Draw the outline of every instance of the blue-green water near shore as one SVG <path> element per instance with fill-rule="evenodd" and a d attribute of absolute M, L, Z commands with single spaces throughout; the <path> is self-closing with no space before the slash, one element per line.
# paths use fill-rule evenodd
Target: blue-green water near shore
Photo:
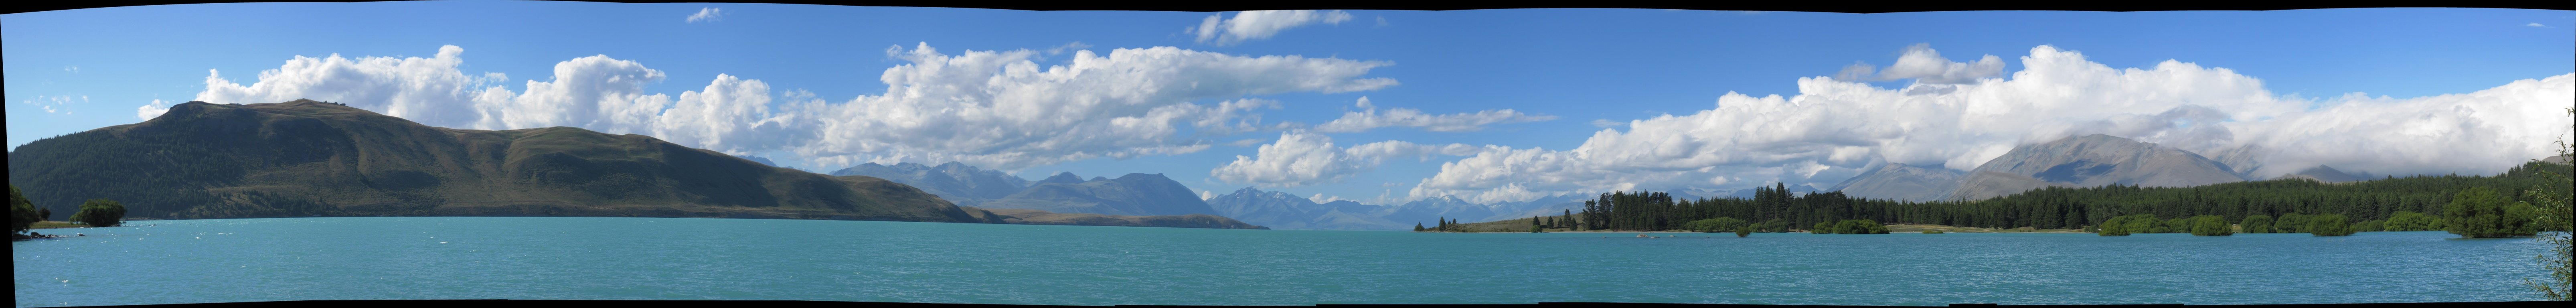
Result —
<path fill-rule="evenodd" d="M 16 307 L 347 299 L 645 299 L 791 300 L 1089 305 L 1140 304 L 1300 305 L 1336 303 L 1467 303 L 1626 302 L 1868 305 L 2213 303 L 2217 304 L 2493 301 L 2540 299 L 2520 282 L 2545 275 L 2533 257 L 2547 246 L 2532 239 L 2459 239 L 2443 232 L 2371 232 L 2343 238 L 2273 233 L 2204 238 L 2170 233 L 2105 238 L 2086 234 L 1916 234 L 1858 235 L 1665 233 L 1684 237 L 1643 239 L 1627 233 L 1418 233 L 1391 231 L 1245 230 L 740 219 L 518 217 L 366 217 L 136 221 L 143 226 L 40 230 L 89 236 L 12 243 Z"/>

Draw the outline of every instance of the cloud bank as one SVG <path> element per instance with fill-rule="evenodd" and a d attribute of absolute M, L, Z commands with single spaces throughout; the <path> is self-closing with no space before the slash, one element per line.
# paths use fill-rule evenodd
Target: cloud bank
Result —
<path fill-rule="evenodd" d="M 2251 144 L 2271 149 L 2254 175 L 2267 178 L 2321 164 L 2374 174 L 2492 173 L 2529 159 L 2550 155 L 2545 142 L 2568 134 L 2567 102 L 2573 100 L 2569 75 L 2519 81 L 2474 93 L 2407 99 L 2371 98 L 2355 95 L 2325 101 L 2281 96 L 2266 91 L 2259 80 L 2224 69 L 2168 60 L 2150 68 L 2115 69 L 2087 60 L 2079 53 L 2041 45 L 2020 59 L 2024 69 L 2007 78 L 1983 78 L 1992 56 L 1972 63 L 1948 62 L 1918 44 L 1879 78 L 1915 78 L 1917 83 L 1895 90 L 1827 77 L 1800 78 L 1797 97 L 1724 94 L 1712 108 L 1687 115 L 1666 115 L 1630 122 L 1626 131 L 1603 128 L 1573 150 L 1494 148 L 1448 163 L 1409 192 L 1413 197 L 1456 196 L 1476 202 L 1522 201 L 1556 194 L 1638 189 L 1724 188 L 1777 182 L 1829 185 L 1874 164 L 1892 162 L 1970 170 L 2016 146 L 2084 134 L 2102 133 L 2164 144 L 2204 154 Z"/>
<path fill-rule="evenodd" d="M 1358 145 L 1346 148 L 1336 146 L 1328 136 L 1300 131 L 1284 132 L 1276 142 L 1260 146 L 1253 157 L 1237 156 L 1235 161 L 1211 170 L 1211 177 L 1227 183 L 1258 185 L 1268 187 L 1294 187 L 1342 182 L 1352 176 L 1372 170 L 1389 158 L 1414 157 L 1426 161 L 1433 155 L 1461 156 L 1473 153 L 1481 148 L 1464 144 L 1428 145 L 1392 140 Z"/>
<path fill-rule="evenodd" d="M 1107 55 L 1077 50 L 1068 64 L 1041 67 L 1032 61 L 1038 51 L 969 51 L 954 55 L 940 53 L 925 43 L 913 48 L 889 47 L 888 54 L 909 62 L 882 71 L 884 92 L 832 103 L 803 91 L 778 92 L 759 80 L 719 74 L 703 88 L 674 95 L 644 92 L 644 87 L 669 77 L 638 62 L 598 55 L 559 62 L 547 81 L 526 80 L 518 92 L 510 90 L 501 74 L 468 75 L 460 71 L 463 48 L 445 45 L 434 57 L 295 57 L 277 69 L 263 71 L 251 85 L 233 83 L 212 70 L 196 100 L 219 103 L 268 103 L 304 98 L 339 102 L 435 126 L 482 129 L 513 129 L 569 125 L 609 133 L 647 134 L 683 145 L 733 153 L 784 151 L 799 154 L 810 163 L 832 166 L 871 162 L 959 162 L 1005 170 L 1104 157 L 1121 158 L 1196 152 L 1217 143 L 1216 138 L 1243 132 L 1285 129 L 1294 123 L 1263 123 L 1256 111 L 1279 107 L 1276 101 L 1236 97 L 1293 92 L 1336 93 L 1373 90 L 1397 85 L 1393 79 L 1361 77 L 1370 70 L 1393 63 L 1293 56 L 1240 56 L 1167 47 L 1113 50 Z"/>

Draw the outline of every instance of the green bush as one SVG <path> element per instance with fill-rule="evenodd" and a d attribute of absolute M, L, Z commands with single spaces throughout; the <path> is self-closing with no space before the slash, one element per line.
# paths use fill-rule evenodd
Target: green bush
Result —
<path fill-rule="evenodd" d="M 2196 236 L 2231 236 L 2233 233 L 2233 227 L 2225 221 L 2222 216 L 2208 215 L 2204 215 L 2191 218 L 2191 226 L 2190 233 Z"/>
<path fill-rule="evenodd" d="M 1752 226 L 1749 225 L 1745 226 L 1741 226 L 1737 227 L 1734 231 L 1736 235 L 1740 238 L 1744 237 L 1748 237 L 1754 230 Z"/>
<path fill-rule="evenodd" d="M 1945 232 L 1941 230 L 1926 230 L 1921 232 L 1923 234 L 1944 234 Z"/>
<path fill-rule="evenodd" d="M 1808 228 L 1809 233 L 1816 234 L 1834 234 L 1832 230 L 1833 224 L 1830 222 L 1819 222 L 1809 229 Z"/>
<path fill-rule="evenodd" d="M 2352 230 L 2356 232 L 2375 232 L 2384 231 L 2384 222 L 2380 220 L 2369 220 L 2353 224 Z"/>
<path fill-rule="evenodd" d="M 2273 229 L 2273 218 L 2268 215 L 2253 215 L 2247 217 L 2240 223 L 2241 233 L 2272 233 Z"/>
<path fill-rule="evenodd" d="M 2306 229 L 2312 216 L 2298 213 L 2286 213 L 2275 219 L 2273 226 L 2273 231 L 2277 233 L 2309 233 L 2310 231 Z"/>
<path fill-rule="evenodd" d="M 2483 187 L 2472 187 L 2460 193 L 2445 207 L 2443 220 L 2448 232 L 2467 238 L 2492 238 L 2537 235 L 2537 225 L 2533 223 L 2537 209 L 2527 203 L 2513 202 L 2494 190 Z"/>
<path fill-rule="evenodd" d="M 2129 226 L 2131 225 L 2130 220 L 2137 218 L 2137 214 L 2128 216 L 2117 216 L 2103 222 L 2096 233 L 2100 236 L 2127 236 L 2131 234 Z M 2148 219 L 2152 219 L 2151 215 Z"/>
<path fill-rule="evenodd" d="M 1885 234 L 1889 233 L 1887 228 L 1874 220 L 1862 219 L 1855 219 L 1828 223 L 1820 222 L 1816 229 L 1809 231 L 1818 234 Z"/>
<path fill-rule="evenodd" d="M 70 221 L 79 222 L 94 227 L 113 227 L 121 224 L 127 211 L 126 207 L 117 201 L 106 199 L 92 199 L 83 203 L 78 211 L 71 216 Z"/>
<path fill-rule="evenodd" d="M 32 224 L 43 219 L 40 211 L 32 205 L 30 201 L 26 199 L 17 187 L 10 185 L 10 221 L 11 233 L 20 232 L 30 229 Z"/>
<path fill-rule="evenodd" d="M 2383 229 L 2387 231 L 2429 231 L 2444 230 L 2440 219 L 2431 215 L 2412 211 L 2400 211 L 2395 213 L 2383 222 Z"/>
<path fill-rule="evenodd" d="M 2316 236 L 2347 236 L 2355 233 L 2352 228 L 2351 224 L 2347 223 L 2345 216 L 2338 214 L 2323 214 L 2311 216 L 2308 220 L 2310 224 L 2306 229 Z"/>

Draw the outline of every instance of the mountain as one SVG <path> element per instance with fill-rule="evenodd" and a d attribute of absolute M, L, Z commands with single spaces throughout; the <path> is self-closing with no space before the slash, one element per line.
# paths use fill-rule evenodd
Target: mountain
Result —
<path fill-rule="evenodd" d="M 1063 173 L 1018 192 L 978 205 L 983 208 L 1031 209 L 1060 213 L 1080 213 L 1114 215 L 1163 215 L 1218 214 L 1191 189 L 1160 174 L 1147 174 L 1131 173 L 1116 179 L 1098 178 L 1077 183 L 1064 183 L 1056 179 L 1073 177 L 1070 173 Z"/>
<path fill-rule="evenodd" d="M 1084 182 L 1082 178 L 1069 172 L 1062 172 L 1031 184 L 1052 183 L 1077 184 Z"/>
<path fill-rule="evenodd" d="M 915 187 L 961 206 L 975 206 L 991 200 L 1006 197 L 1031 186 L 1032 182 L 1000 171 L 982 169 L 955 162 L 949 162 L 934 167 L 915 163 L 901 163 L 891 166 L 867 163 L 832 172 L 834 176 L 858 175 L 887 179 Z"/>
<path fill-rule="evenodd" d="M 835 177 L 770 166 L 713 151 L 690 148 L 635 134 L 615 135 L 568 127 L 492 131 L 439 128 L 337 104 L 300 100 L 288 102 L 239 105 L 190 102 L 172 106 L 165 114 L 140 123 L 107 127 L 30 142 L 9 153 L 9 178 L 32 202 L 68 214 L 82 199 L 105 198 L 123 201 L 131 217 L 180 219 L 331 216 L 608 216 L 777 218 L 987 223 L 995 218 L 969 212 L 915 188 L 884 179 L 862 176 Z"/>
<path fill-rule="evenodd" d="M 1225 195 L 1220 195 L 1206 200 L 1207 204 L 1221 215 L 1254 224 L 1284 229 L 1398 230 L 1408 229 L 1411 224 L 1392 221 L 1372 215 L 1384 207 L 1342 200 L 1318 204 L 1309 199 L 1282 192 L 1270 192 L 1247 187 Z"/>
<path fill-rule="evenodd" d="M 734 155 L 734 156 L 762 164 L 762 165 L 774 167 L 779 167 L 777 164 L 770 160 L 763 157 L 750 155 Z"/>
<path fill-rule="evenodd" d="M 2336 183 L 2369 180 L 2370 176 L 2349 174 L 2328 166 L 2320 165 L 2316 167 L 2278 177 L 2275 179 L 2306 179 L 2324 183 Z"/>
<path fill-rule="evenodd" d="M 1203 214 L 1148 216 L 1112 215 L 1069 213 L 1056 213 L 1039 210 L 1023 209 L 980 209 L 968 207 L 996 215 L 1008 224 L 1112 226 L 1201 228 L 1232 229 L 1271 229 L 1220 216 Z"/>
<path fill-rule="evenodd" d="M 2206 157 L 2221 163 L 2230 171 L 2243 178 L 2250 179 L 2256 178 L 2253 172 L 2265 166 L 2258 159 L 2273 152 L 2266 148 L 2254 145 L 2246 145 L 2238 147 L 2219 150 Z"/>
<path fill-rule="evenodd" d="M 1976 200 L 2014 194 L 2044 186 L 2093 187 L 2109 185 L 2131 185 L 2149 187 L 2187 187 L 2247 180 L 2224 164 L 2190 152 L 2156 144 L 2100 134 L 2095 134 L 2017 147 L 2004 155 L 1989 161 L 1969 172 L 1947 199 Z"/>
<path fill-rule="evenodd" d="M 1867 171 L 1843 182 L 1826 191 L 1840 191 L 1852 197 L 1875 199 L 1887 199 L 1923 202 L 1940 200 L 1958 188 L 1963 173 L 1951 169 L 1938 167 L 1927 168 L 1898 163 L 1890 163 L 1884 166 Z"/>

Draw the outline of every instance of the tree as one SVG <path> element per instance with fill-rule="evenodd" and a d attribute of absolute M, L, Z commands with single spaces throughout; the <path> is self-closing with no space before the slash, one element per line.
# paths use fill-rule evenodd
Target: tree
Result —
<path fill-rule="evenodd" d="M 2316 236 L 2346 236 L 2354 234 L 2352 225 L 2346 221 L 2346 217 L 2339 214 L 2321 214 L 2309 218 L 2310 225 L 2306 229 Z"/>
<path fill-rule="evenodd" d="M 1833 223 L 1831 222 L 1817 222 L 1812 228 L 1808 229 L 1809 233 L 1814 234 L 1834 234 L 1832 229 Z"/>
<path fill-rule="evenodd" d="M 2233 227 L 2224 221 L 2223 217 L 2214 215 L 2200 215 L 2192 218 L 2190 233 L 2196 236 L 2231 236 Z"/>
<path fill-rule="evenodd" d="M 25 231 L 31 228 L 32 224 L 42 220 L 40 212 L 23 195 L 17 187 L 11 184 L 10 191 L 10 229 L 12 233 Z"/>
<path fill-rule="evenodd" d="M 2383 229 L 2387 231 L 2430 231 L 2443 229 L 2437 218 L 2414 211 L 2399 211 L 2385 220 L 2382 225 Z"/>
<path fill-rule="evenodd" d="M 1414 232 L 1419 232 L 1426 231 L 1424 227 L 1421 223 L 1417 222 L 1417 224 L 1413 229 Z"/>
<path fill-rule="evenodd" d="M 2576 188 L 2568 175 L 2576 175 L 2576 160 L 2564 164 L 2557 164 L 2548 168 L 2566 173 L 2541 172 L 2545 180 L 2529 189 L 2526 194 L 2533 199 L 2532 203 L 2539 214 L 2534 223 L 2538 231 L 2549 233 L 2540 239 L 2552 246 L 2552 254 L 2540 255 L 2536 257 L 2552 274 L 2545 282 L 2526 279 L 2527 285 L 2542 293 L 2544 298 L 2555 301 L 2566 301 L 2576 297 L 2576 274 L 2571 274 L 2572 253 L 2576 252 L 2576 230 L 2571 229 L 2571 220 L 2576 220 L 2576 211 L 2571 211 L 2571 201 L 2576 201 Z M 2558 157 L 2576 158 L 2576 145 L 2560 139 L 2557 143 Z M 2569 115 L 2576 115 L 2576 108 L 2568 108 Z"/>
<path fill-rule="evenodd" d="M 2309 222 L 2312 216 L 2299 213 L 2287 213 L 2282 215 L 2273 222 L 2273 231 L 2277 233 L 2308 233 L 2311 231 L 2304 229 L 2310 225 Z"/>
<path fill-rule="evenodd" d="M 1734 231 L 1736 235 L 1740 238 L 1747 237 L 1754 231 L 1752 226 L 1747 225 L 1737 227 Z"/>
<path fill-rule="evenodd" d="M 2245 218 L 2240 224 L 2243 233 L 2272 233 L 2273 229 L 2273 218 L 2268 215 L 2252 215 Z"/>
<path fill-rule="evenodd" d="M 2118 216 L 2110 219 L 2102 223 L 2100 228 L 2095 232 L 2100 236 L 2128 236 L 2132 234 L 2128 230 L 2129 221 L 2134 216 Z"/>
<path fill-rule="evenodd" d="M 71 216 L 70 220 L 94 227 L 113 227 L 121 224 L 126 213 L 126 207 L 117 201 L 106 199 L 92 199 L 83 203 L 78 211 Z"/>
<path fill-rule="evenodd" d="M 1543 231 L 1542 227 L 1536 225 L 1532 225 L 1529 229 L 1531 233 L 1540 233 Z"/>
<path fill-rule="evenodd" d="M 2459 193 L 2444 209 L 2444 219 L 2447 231 L 2465 238 L 2493 238 L 2536 235 L 2537 225 L 2532 223 L 2537 210 L 2527 203 L 2512 202 L 2495 190 L 2483 187 L 2473 187 Z"/>

